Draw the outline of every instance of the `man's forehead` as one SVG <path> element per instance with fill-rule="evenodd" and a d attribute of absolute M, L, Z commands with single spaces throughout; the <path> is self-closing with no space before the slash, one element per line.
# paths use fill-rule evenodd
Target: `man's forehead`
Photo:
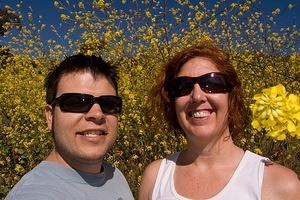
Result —
<path fill-rule="evenodd" d="M 70 87 L 73 91 L 74 90 L 79 87 L 85 87 L 91 85 L 99 85 L 99 81 L 102 83 L 100 84 L 107 87 L 116 90 L 116 89 L 110 77 L 108 77 L 101 73 L 99 74 L 94 74 L 88 71 L 78 71 L 76 72 L 66 73 L 61 76 L 57 86 L 57 90 L 65 89 Z"/>
<path fill-rule="evenodd" d="M 61 82 L 61 80 L 67 79 L 71 78 L 70 79 L 74 78 L 75 79 L 81 77 L 91 77 L 95 80 L 104 79 L 110 80 L 110 77 L 107 77 L 105 74 L 101 73 L 96 73 L 98 74 L 93 73 L 90 71 L 84 70 L 80 70 L 82 71 L 76 71 L 72 72 L 64 73 L 60 76 L 60 78 L 59 82 Z"/>

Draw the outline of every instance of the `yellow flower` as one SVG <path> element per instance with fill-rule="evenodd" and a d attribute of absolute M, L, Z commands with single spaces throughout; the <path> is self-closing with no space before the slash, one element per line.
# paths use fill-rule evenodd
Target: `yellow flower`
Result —
<path fill-rule="evenodd" d="M 78 7 L 82 9 L 84 9 L 84 4 L 81 0 L 78 4 Z"/>
<path fill-rule="evenodd" d="M 151 12 L 148 10 L 147 9 L 145 13 L 148 18 L 152 17 L 151 16 Z"/>
<path fill-rule="evenodd" d="M 255 148 L 254 151 L 256 153 L 262 155 L 263 153 L 261 149 L 259 148 Z"/>
<path fill-rule="evenodd" d="M 61 20 L 65 22 L 65 21 L 69 20 L 70 17 L 68 15 L 62 14 L 60 16 Z"/>
<path fill-rule="evenodd" d="M 197 11 L 195 15 L 195 19 L 198 21 L 201 21 L 204 17 L 204 13 L 200 11 Z"/>
<path fill-rule="evenodd" d="M 56 7 L 60 7 L 58 6 L 60 5 L 58 1 L 54 1 L 53 5 Z"/>
<path fill-rule="evenodd" d="M 237 4 L 236 3 L 232 3 L 231 2 L 230 7 L 233 8 L 237 7 Z"/>
<path fill-rule="evenodd" d="M 258 94 L 254 96 L 255 103 L 250 105 L 253 117 L 252 124 L 251 122 L 252 127 L 258 130 L 264 129 L 268 135 L 275 139 L 280 140 L 286 140 L 286 133 L 294 137 L 300 138 L 299 128 L 300 124 L 300 97 L 296 95 L 287 93 L 284 86 L 281 84 L 276 85 L 278 86 L 271 87 L 263 90 L 261 94 Z"/>
<path fill-rule="evenodd" d="M 273 15 L 277 15 L 280 14 L 280 9 L 278 8 L 273 11 L 272 12 Z"/>
<path fill-rule="evenodd" d="M 95 7 L 96 8 L 100 9 L 101 10 L 105 9 L 106 5 L 104 0 L 94 0 L 93 3 L 93 4 Z"/>
<path fill-rule="evenodd" d="M 16 163 L 15 170 L 18 174 L 22 174 L 25 170 L 21 165 L 17 164 Z"/>
<path fill-rule="evenodd" d="M 261 130 L 260 124 L 257 120 L 253 120 L 251 124 L 253 127 L 254 128 L 258 130 Z"/>

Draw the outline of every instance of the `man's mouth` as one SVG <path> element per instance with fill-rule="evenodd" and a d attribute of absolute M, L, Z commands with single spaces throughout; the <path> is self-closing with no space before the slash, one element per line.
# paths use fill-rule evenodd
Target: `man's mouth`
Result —
<path fill-rule="evenodd" d="M 107 132 L 105 131 L 98 130 L 94 130 L 92 131 L 85 131 L 78 133 L 81 135 L 91 137 L 95 137 L 103 135 L 107 135 Z"/>

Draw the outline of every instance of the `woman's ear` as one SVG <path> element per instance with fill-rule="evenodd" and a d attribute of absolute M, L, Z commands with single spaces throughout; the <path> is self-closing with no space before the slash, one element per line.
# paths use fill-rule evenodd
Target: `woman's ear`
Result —
<path fill-rule="evenodd" d="M 54 110 L 52 109 L 54 109 L 51 105 L 47 104 L 45 107 L 45 111 L 44 111 L 47 124 L 49 130 L 52 131 L 53 114 Z"/>

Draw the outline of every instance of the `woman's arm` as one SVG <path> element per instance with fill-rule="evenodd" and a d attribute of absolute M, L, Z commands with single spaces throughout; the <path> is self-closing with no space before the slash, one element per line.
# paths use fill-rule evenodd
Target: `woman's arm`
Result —
<path fill-rule="evenodd" d="M 141 200 L 150 200 L 152 199 L 152 195 L 156 179 L 159 169 L 160 165 L 162 160 L 160 159 L 161 160 L 157 160 L 148 165 L 144 172 L 139 190 L 138 199 Z"/>
<path fill-rule="evenodd" d="M 300 198 L 300 182 L 299 178 L 295 172 L 290 169 L 285 167 L 281 165 L 272 163 L 273 164 L 266 165 L 264 173 L 264 176 L 262 190 L 262 200 L 266 200 L 270 199 L 274 200 L 278 199 L 283 200 L 299 200 Z"/>

